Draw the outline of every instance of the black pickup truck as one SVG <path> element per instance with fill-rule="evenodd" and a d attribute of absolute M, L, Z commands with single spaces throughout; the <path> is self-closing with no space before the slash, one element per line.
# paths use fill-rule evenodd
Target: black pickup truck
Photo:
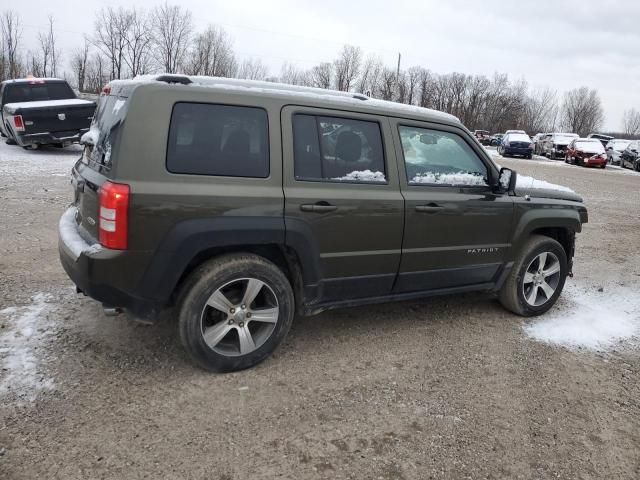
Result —
<path fill-rule="evenodd" d="M 96 106 L 95 102 L 78 98 L 65 80 L 50 78 L 27 78 L 10 80 L 0 83 L 0 111 L 1 115 L 0 134 L 5 137 L 8 144 L 17 144 L 23 147 L 34 149 L 41 145 L 53 145 L 62 147 L 79 142 L 81 136 L 89 129 Z"/>

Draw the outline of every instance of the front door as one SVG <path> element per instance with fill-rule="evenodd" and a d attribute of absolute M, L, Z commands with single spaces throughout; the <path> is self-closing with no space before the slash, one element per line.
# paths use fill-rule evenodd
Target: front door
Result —
<path fill-rule="evenodd" d="M 395 139 L 400 175 L 400 184 L 405 200 L 405 224 L 401 264 L 395 291 L 399 293 L 471 286 L 494 282 L 499 274 L 510 245 L 513 216 L 513 201 L 508 195 L 495 193 L 489 185 L 498 172 L 483 156 L 481 149 L 462 128 L 403 121 L 392 121 L 392 131 Z"/>
<path fill-rule="evenodd" d="M 384 117 L 311 108 L 289 106 L 282 113 L 283 137 L 283 181 L 285 200 L 285 220 L 287 244 L 300 248 L 300 237 L 306 237 L 307 253 L 315 256 L 319 271 L 317 294 L 318 301 L 335 301 L 386 295 L 390 294 L 399 267 L 403 228 L 403 199 L 399 189 L 397 170 L 388 120 Z"/>

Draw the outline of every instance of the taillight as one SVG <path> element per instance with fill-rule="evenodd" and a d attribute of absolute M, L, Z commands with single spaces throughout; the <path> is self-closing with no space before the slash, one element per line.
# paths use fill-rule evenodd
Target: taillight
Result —
<path fill-rule="evenodd" d="M 108 84 L 104 86 L 101 92 L 101 94 L 106 95 L 110 95 L 111 91 L 111 86 Z"/>
<path fill-rule="evenodd" d="M 24 130 L 24 123 L 21 115 L 17 115 L 12 117 L 14 125 L 15 130 L 19 132 L 23 132 Z"/>
<path fill-rule="evenodd" d="M 100 244 L 106 248 L 123 250 L 128 248 L 128 212 L 130 192 L 130 187 L 125 184 L 114 183 L 107 181 L 100 187 L 99 194 L 99 238 Z"/>

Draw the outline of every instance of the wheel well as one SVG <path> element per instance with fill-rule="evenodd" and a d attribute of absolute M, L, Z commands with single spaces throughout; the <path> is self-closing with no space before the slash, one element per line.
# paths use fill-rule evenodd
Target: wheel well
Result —
<path fill-rule="evenodd" d="M 297 306 L 301 306 L 303 287 L 301 266 L 297 254 L 292 250 L 286 247 L 275 244 L 264 244 L 262 245 L 237 245 L 225 247 L 215 247 L 203 251 L 194 256 L 183 272 L 174 290 L 172 297 L 172 303 L 174 303 L 181 289 L 183 284 L 190 274 L 201 264 L 220 255 L 232 253 L 251 253 L 262 257 L 274 263 L 285 275 L 289 281 L 292 287 Z"/>
<path fill-rule="evenodd" d="M 567 258 L 570 262 L 573 254 L 575 234 L 571 229 L 560 227 L 546 227 L 537 229 L 531 232 L 532 235 L 543 235 L 554 239 L 560 243 L 563 247 L 567 256 Z"/>

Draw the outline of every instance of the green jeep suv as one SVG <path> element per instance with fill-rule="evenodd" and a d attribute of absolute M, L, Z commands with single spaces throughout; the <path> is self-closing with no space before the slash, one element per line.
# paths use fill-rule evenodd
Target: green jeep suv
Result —
<path fill-rule="evenodd" d="M 524 317 L 544 313 L 555 303 L 571 270 L 575 236 L 588 216 L 580 196 L 561 190 L 519 188 L 515 171 L 497 168 L 480 144 L 455 117 L 441 112 L 372 99 L 358 94 L 228 79 L 164 75 L 110 83 L 103 92 L 90 131 L 83 136 L 84 152 L 72 170 L 74 200 L 59 222 L 59 247 L 61 263 L 79 291 L 99 301 L 112 312 L 123 309 L 151 321 L 161 309 L 175 308 L 182 342 L 196 364 L 213 371 L 231 371 L 250 367 L 266 358 L 286 336 L 295 315 L 311 315 L 332 308 L 478 290 L 495 292 L 506 308 Z"/>

